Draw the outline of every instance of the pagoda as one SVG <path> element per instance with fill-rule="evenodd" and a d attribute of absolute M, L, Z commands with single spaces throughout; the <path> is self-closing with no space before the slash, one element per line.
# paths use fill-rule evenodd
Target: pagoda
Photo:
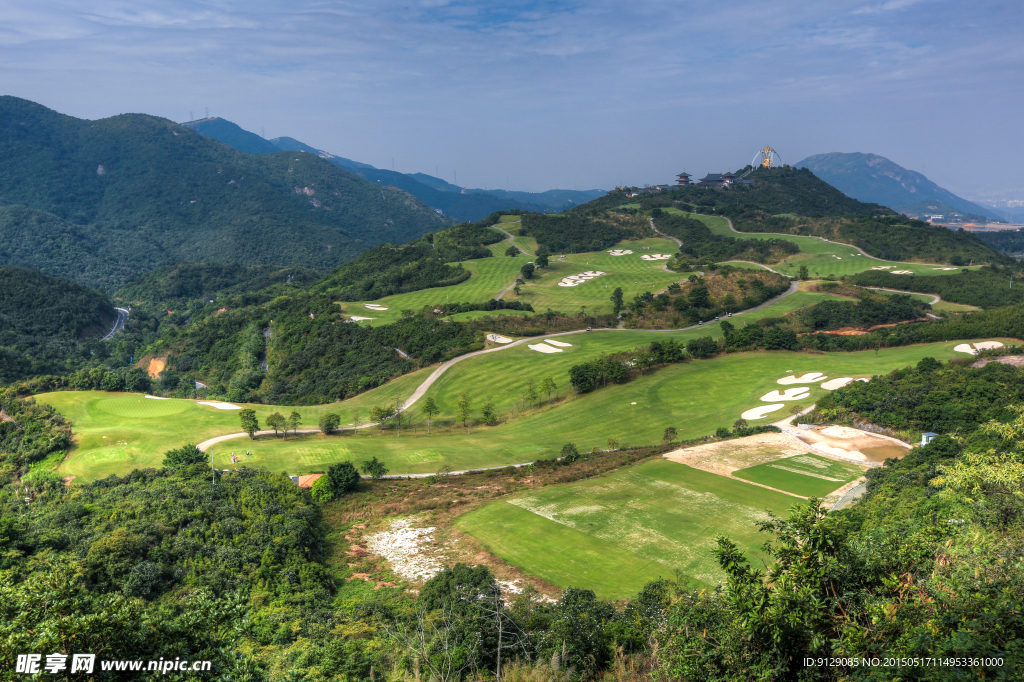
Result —
<path fill-rule="evenodd" d="M 688 186 L 692 184 L 690 179 L 691 175 L 685 172 L 683 172 L 677 175 L 677 186 Z"/>

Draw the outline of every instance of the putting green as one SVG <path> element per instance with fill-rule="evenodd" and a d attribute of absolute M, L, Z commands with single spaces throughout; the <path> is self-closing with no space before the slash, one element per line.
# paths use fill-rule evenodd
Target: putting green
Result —
<path fill-rule="evenodd" d="M 176 400 L 168 400 L 148 398 L 138 394 L 129 394 L 116 397 L 107 398 L 96 402 L 93 407 L 98 410 L 114 416 L 135 419 L 144 419 L 168 416 L 195 409 L 196 405 L 190 401 Z"/>
<path fill-rule="evenodd" d="M 753 522 L 767 518 L 765 510 L 782 515 L 798 501 L 789 496 L 661 459 L 620 470 L 610 475 L 568 485 L 547 487 L 470 513 L 458 519 L 455 526 L 484 543 L 490 551 L 526 571 L 560 587 L 576 586 L 595 590 L 602 598 L 622 599 L 634 595 L 648 581 L 681 571 L 695 587 L 711 587 L 723 577 L 712 552 L 716 534 L 727 534 L 745 551 L 755 554 L 763 539 Z"/>
<path fill-rule="evenodd" d="M 735 477 L 751 481 L 806 497 L 823 497 L 863 475 L 864 469 L 855 465 L 826 458 L 811 453 L 797 456 L 785 458 L 733 472 Z"/>

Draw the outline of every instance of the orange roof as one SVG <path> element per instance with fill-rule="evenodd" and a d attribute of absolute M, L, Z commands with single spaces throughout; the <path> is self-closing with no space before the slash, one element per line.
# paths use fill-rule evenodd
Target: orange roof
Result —
<path fill-rule="evenodd" d="M 316 480 L 325 475 L 326 474 L 321 473 L 312 474 L 304 475 L 299 476 L 298 486 L 301 488 L 310 488 Z"/>

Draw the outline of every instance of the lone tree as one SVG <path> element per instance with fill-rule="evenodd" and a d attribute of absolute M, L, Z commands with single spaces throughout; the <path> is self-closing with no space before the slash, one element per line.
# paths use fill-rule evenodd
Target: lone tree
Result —
<path fill-rule="evenodd" d="M 519 249 L 514 245 L 510 245 L 505 251 L 505 255 L 509 257 L 517 257 L 519 253 Z"/>
<path fill-rule="evenodd" d="M 333 413 L 326 413 L 320 417 L 318 426 L 320 431 L 326 436 L 334 433 L 338 428 L 340 424 L 340 415 Z"/>
<path fill-rule="evenodd" d="M 676 440 L 677 435 L 677 431 L 675 427 L 667 427 L 664 432 L 663 437 L 663 442 L 667 444 Z"/>
<path fill-rule="evenodd" d="M 331 465 L 326 476 L 330 481 L 335 497 L 357 490 L 360 482 L 360 476 L 355 466 L 350 462 L 342 462 L 342 463 Z"/>
<path fill-rule="evenodd" d="M 356 429 L 360 424 L 361 415 L 359 410 L 354 410 L 352 413 L 352 424 Z"/>
<path fill-rule="evenodd" d="M 798 278 L 801 280 L 805 280 L 809 278 L 809 272 L 807 266 L 800 266 L 798 273 Z"/>
<path fill-rule="evenodd" d="M 463 391 L 460 395 L 457 405 L 458 414 L 464 427 L 470 416 L 472 406 L 471 401 L 467 393 Z"/>
<path fill-rule="evenodd" d="M 256 432 L 259 431 L 259 424 L 254 409 L 244 409 L 239 412 L 241 427 L 249 436 L 252 441 Z"/>
<path fill-rule="evenodd" d="M 528 262 L 521 267 L 521 272 L 526 280 L 532 279 L 533 275 L 535 271 L 535 265 Z"/>
<path fill-rule="evenodd" d="M 168 450 L 165 454 L 162 465 L 165 467 L 176 467 L 199 463 L 206 464 L 209 460 L 208 455 L 200 450 L 196 445 L 190 443 L 176 449 Z"/>
<path fill-rule="evenodd" d="M 613 305 L 613 314 L 619 314 L 623 307 L 624 306 L 623 291 L 621 287 L 617 287 L 612 293 L 611 297 L 611 301 Z"/>
<path fill-rule="evenodd" d="M 563 464 L 569 464 L 577 461 L 580 457 L 577 448 L 574 443 L 566 443 L 561 450 L 561 459 Z"/>
<path fill-rule="evenodd" d="M 528 380 L 527 388 L 524 395 L 526 400 L 531 404 L 536 403 L 538 396 L 534 380 L 532 378 Z"/>
<path fill-rule="evenodd" d="M 275 412 L 267 417 L 266 422 L 274 431 L 276 436 L 280 430 L 286 429 L 287 425 L 285 417 L 280 412 Z"/>
<path fill-rule="evenodd" d="M 540 390 L 546 393 L 548 397 L 548 401 L 550 401 L 551 393 L 555 391 L 557 387 L 555 383 L 551 377 L 546 377 L 541 383 Z"/>
<path fill-rule="evenodd" d="M 617 449 L 619 444 L 618 440 L 614 439 L 609 439 L 607 442 L 608 448 L 611 450 L 615 450 Z"/>
<path fill-rule="evenodd" d="M 481 416 L 482 420 L 485 424 L 492 425 L 496 424 L 497 420 L 497 412 L 490 398 L 488 400 L 481 412 Z"/>
<path fill-rule="evenodd" d="M 428 424 L 428 435 L 430 435 L 431 419 L 441 411 L 432 397 L 428 397 L 425 401 L 422 408 L 422 412 L 426 415 Z"/>
<path fill-rule="evenodd" d="M 325 503 L 333 500 L 335 496 L 335 492 L 328 478 L 324 476 L 315 481 L 312 486 L 310 492 L 314 500 L 321 503 Z"/>
<path fill-rule="evenodd" d="M 361 463 L 362 470 L 374 480 L 378 480 L 387 474 L 389 470 L 384 463 L 378 460 L 375 455 L 371 460 L 365 461 Z"/>
<path fill-rule="evenodd" d="M 549 254 L 542 252 L 537 254 L 536 261 L 536 266 L 538 267 L 547 268 L 549 265 Z"/>
<path fill-rule="evenodd" d="M 290 415 L 288 419 L 288 426 L 293 432 L 293 434 L 297 434 L 297 428 L 301 422 L 301 416 L 298 412 L 293 410 Z"/>

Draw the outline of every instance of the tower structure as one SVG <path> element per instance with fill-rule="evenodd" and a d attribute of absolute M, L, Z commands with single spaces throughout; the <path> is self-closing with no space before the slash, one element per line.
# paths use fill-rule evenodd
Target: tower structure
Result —
<path fill-rule="evenodd" d="M 781 158 L 775 150 L 767 145 L 756 154 L 752 162 L 752 166 L 759 166 L 766 169 L 769 169 L 777 165 L 781 164 Z M 757 161 L 760 156 L 760 162 Z"/>

